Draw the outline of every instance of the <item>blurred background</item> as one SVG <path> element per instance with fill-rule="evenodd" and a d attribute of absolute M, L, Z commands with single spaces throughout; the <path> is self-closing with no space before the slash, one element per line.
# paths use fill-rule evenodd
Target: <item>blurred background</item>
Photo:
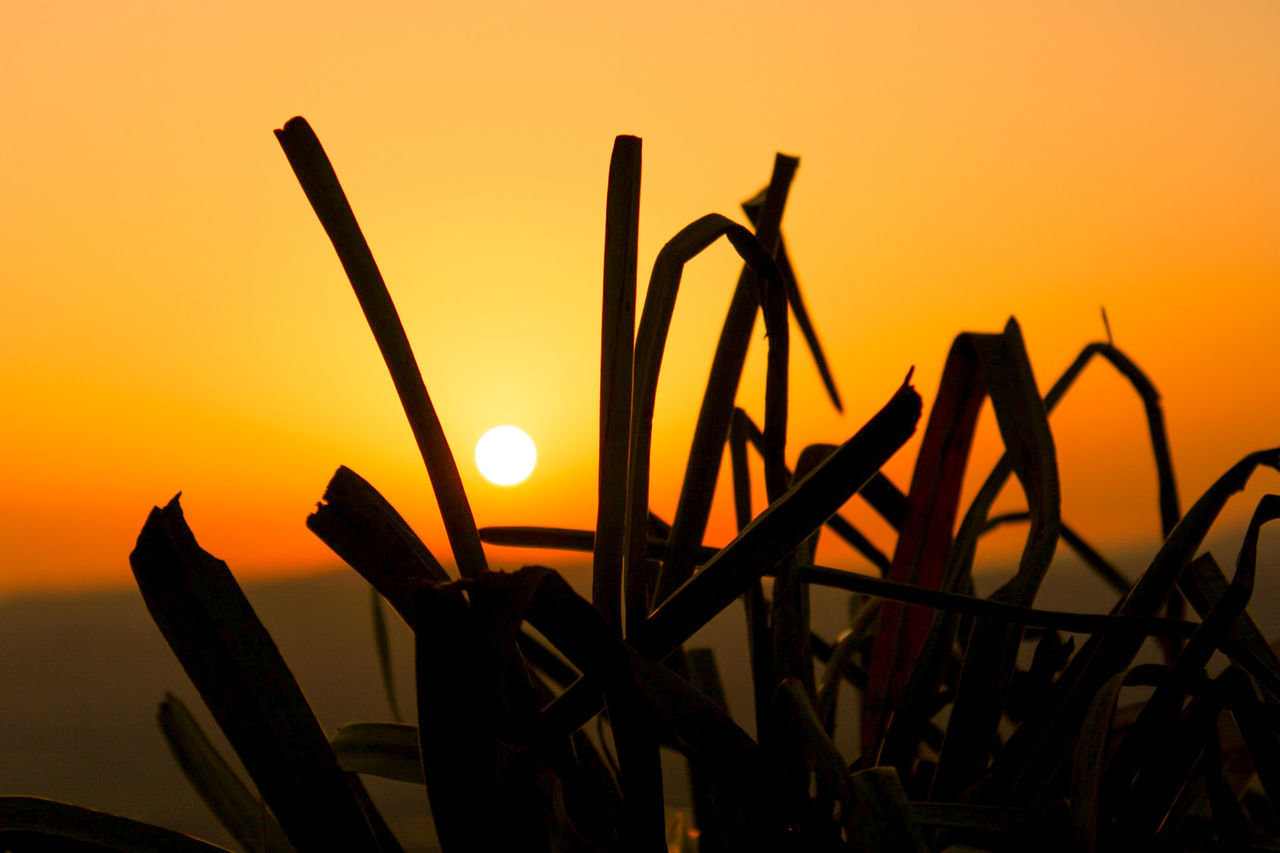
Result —
<path fill-rule="evenodd" d="M 661 244 L 696 216 L 715 211 L 743 220 L 738 204 L 766 183 L 776 150 L 802 158 L 782 228 L 846 404 L 844 417 L 830 409 L 805 353 L 794 352 L 790 460 L 808 441 L 843 441 L 884 401 L 912 364 L 927 406 L 953 335 L 1020 320 L 1043 388 L 1087 341 L 1104 337 L 1099 309 L 1107 308 L 1116 342 L 1149 372 L 1161 390 L 1184 504 L 1245 452 L 1278 443 L 1276 307 L 1280 307 L 1280 6 L 1263 2 L 883 3 L 580 3 L 263 3 L 51 2 L 0 9 L 0 189 L 5 308 L 0 314 L 1 443 L 7 487 L 0 496 L 0 593 L 128 585 L 127 555 L 149 508 L 182 490 L 189 519 L 207 547 L 249 578 L 311 572 L 332 560 L 302 524 L 337 465 L 348 464 L 382 490 L 447 562 L 449 557 L 423 468 L 381 360 L 338 263 L 270 132 L 296 113 L 307 116 L 327 148 L 395 298 L 481 523 L 593 524 L 604 191 L 613 135 L 644 137 L 640 290 Z M 1152 542 L 1158 535 L 1153 469 L 1137 399 L 1105 368 L 1093 367 L 1055 416 L 1066 518 L 1098 545 Z M 715 341 L 739 263 L 722 243 L 688 267 L 662 375 L 655 425 L 654 510 L 670 515 Z M 523 486 L 487 485 L 470 460 L 476 438 L 500 422 L 521 425 L 539 445 L 539 467 Z M 739 399 L 758 416 L 764 379 L 761 325 Z M 994 459 L 998 439 L 988 416 L 975 459 Z M 732 531 L 727 500 L 708 539 L 722 542 Z M 889 468 L 903 486 L 909 480 L 912 445 Z"/>

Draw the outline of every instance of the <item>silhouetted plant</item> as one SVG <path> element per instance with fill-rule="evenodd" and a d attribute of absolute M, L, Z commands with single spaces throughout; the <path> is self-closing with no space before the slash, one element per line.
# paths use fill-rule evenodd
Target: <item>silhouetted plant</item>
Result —
<path fill-rule="evenodd" d="M 220 757 L 176 697 L 161 704 L 161 728 L 188 777 L 245 849 L 394 850 L 399 846 L 359 782 L 360 772 L 424 785 L 443 850 L 931 850 L 1280 849 L 1280 663 L 1248 613 L 1260 526 L 1280 516 L 1280 496 L 1264 497 L 1252 516 L 1231 579 L 1200 546 L 1226 501 L 1261 466 L 1280 468 L 1280 449 L 1249 454 L 1181 513 L 1157 393 L 1144 374 L 1110 342 L 1089 344 L 1042 399 L 1016 321 L 999 333 L 958 335 L 943 370 L 909 488 L 904 492 L 879 471 L 915 431 L 923 404 L 908 381 L 845 443 L 802 448 L 793 471 L 786 465 L 788 318 L 796 319 L 834 406 L 842 403 L 806 310 L 779 227 L 796 160 L 779 154 L 768 186 L 743 207 L 755 230 L 711 214 L 682 229 L 658 254 L 634 337 L 641 141 L 619 136 L 613 150 L 606 205 L 597 528 L 476 528 L 451 452 L 391 300 L 329 161 L 306 121 L 296 117 L 275 133 L 351 281 L 391 374 L 434 488 L 460 577 L 454 578 L 369 482 L 340 467 L 307 526 L 371 584 L 383 679 L 396 722 L 352 723 L 326 739 L 272 641 L 223 563 L 198 547 L 176 500 L 150 513 L 130 562 L 149 610 L 260 792 L 261 800 Z M 1156 463 L 1164 544 L 1133 584 L 1060 517 L 1057 459 L 1047 417 L 1095 355 L 1117 368 L 1143 399 Z M 713 359 L 674 519 L 668 525 L 648 510 L 651 422 L 664 346 L 684 263 L 724 236 L 745 261 Z M 42 800 L 0 798 L 0 839 L 73 838 L 88 849 L 211 849 L 155 828 Z M 701 626 L 740 598 L 745 608 L 756 734 L 753 738 L 729 714 L 712 652 L 683 646 Z M 1110 615 L 1077 614 L 1032 607 L 1061 540 L 1121 596 Z M 551 568 L 489 572 L 481 542 L 592 552 L 592 602 L 581 597 Z M 1017 573 L 987 598 L 975 597 L 972 574 L 978 540 L 996 525 L 1023 522 L 1029 530 Z M 417 726 L 400 723 L 386 648 L 383 600 L 415 633 Z M 990 398 L 1006 451 L 962 514 L 961 488 L 980 405 Z M 734 405 L 756 312 L 763 315 L 768 344 L 763 427 Z M 692 827 L 666 819 L 658 748 L 672 746 L 688 759 L 695 811 Z M 849 629 L 829 640 L 811 632 L 807 592 L 813 584 L 851 591 Z M 712 496 L 727 445 L 739 534 L 721 548 L 704 543 Z M 898 532 L 892 556 L 883 554 L 838 511 L 858 494 Z M 817 540 L 824 528 L 851 544 L 878 572 L 873 576 L 814 565 Z M 1027 512 L 992 517 L 992 503 L 1012 474 L 1026 495 Z M 763 457 L 767 509 L 752 515 L 749 450 Z M 831 740 L 835 727 L 858 723 L 860 753 L 844 756 Z M 1164 664 L 1134 664 L 1146 638 L 1162 640 Z M 838 707 L 842 682 L 861 698 L 857 711 Z M 1121 703 L 1125 686 L 1149 687 L 1145 700 Z M 1206 667 L 1215 651 L 1229 662 L 1216 676 Z M 1182 619 L 1181 594 L 1200 618 Z"/>

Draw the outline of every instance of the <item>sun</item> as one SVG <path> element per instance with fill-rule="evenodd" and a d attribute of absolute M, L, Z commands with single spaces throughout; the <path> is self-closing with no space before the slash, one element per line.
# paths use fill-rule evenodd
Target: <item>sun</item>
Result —
<path fill-rule="evenodd" d="M 527 478 L 534 468 L 537 455 L 534 443 L 527 433 L 515 426 L 503 425 L 492 428 L 482 436 L 476 444 L 475 453 L 476 464 L 482 475 L 492 483 L 505 486 L 517 484 Z"/>

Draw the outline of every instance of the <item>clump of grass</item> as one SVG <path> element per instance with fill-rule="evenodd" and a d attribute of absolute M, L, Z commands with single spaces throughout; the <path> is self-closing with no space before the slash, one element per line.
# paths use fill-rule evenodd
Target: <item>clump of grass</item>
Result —
<path fill-rule="evenodd" d="M 606 204 L 597 528 L 476 528 L 450 449 L 392 302 L 328 159 L 306 121 L 295 117 L 276 135 L 346 270 L 395 383 L 439 503 L 459 577 L 452 575 L 373 486 L 344 466 L 334 476 L 307 526 L 371 584 L 383 675 L 395 721 L 355 723 L 325 737 L 275 646 L 223 563 L 198 547 L 176 500 L 148 517 L 130 561 L 149 610 L 247 770 L 260 797 L 223 761 L 175 696 L 161 706 L 161 728 L 192 783 L 246 850 L 399 849 L 358 778 L 366 773 L 423 785 L 443 850 L 935 850 L 1280 849 L 1280 663 L 1248 613 L 1260 526 L 1280 516 L 1280 496 L 1258 503 L 1230 578 L 1200 545 L 1226 502 L 1260 466 L 1280 468 L 1280 449 L 1248 454 L 1182 513 L 1157 395 L 1148 378 L 1110 341 L 1089 344 L 1042 399 L 1018 327 L 956 337 L 930 408 L 912 480 L 904 491 L 880 471 L 917 428 L 924 404 L 908 379 L 842 444 L 803 447 L 787 467 L 789 319 L 795 319 L 835 407 L 843 405 L 804 303 L 779 226 L 797 160 L 779 155 L 768 186 L 743 207 L 755 230 L 713 214 L 682 228 L 657 256 L 635 336 L 640 139 L 619 136 L 612 155 Z M 1132 583 L 1062 519 L 1050 412 L 1095 357 L 1119 370 L 1143 400 L 1156 464 L 1164 545 Z M 654 396 L 684 264 L 723 236 L 745 262 L 716 349 L 672 523 L 649 512 L 649 456 Z M 42 801 L 0 798 L 0 837 L 65 838 L 110 849 L 142 850 L 169 843 L 161 830 Z M 715 656 L 684 644 L 711 618 L 740 599 L 747 618 L 742 647 L 753 681 L 755 736 L 729 713 Z M 1119 594 L 1108 616 L 1036 609 L 1036 595 L 1061 541 Z M 490 572 L 480 542 L 592 552 L 592 600 L 583 599 L 550 567 Z M 973 594 L 976 545 L 991 528 L 1025 522 L 1028 534 L 1016 575 L 985 599 Z M 415 632 L 417 725 L 401 723 L 386 653 L 383 602 Z M 1006 451 L 967 508 L 960 501 L 978 410 L 990 398 Z M 756 314 L 763 315 L 768 344 L 763 426 L 734 405 Z M 687 758 L 695 808 L 691 826 L 667 820 L 659 753 L 665 745 Z M 712 495 L 727 445 L 739 533 L 722 547 L 704 542 Z M 849 628 L 829 639 L 809 626 L 809 589 L 816 584 L 851 592 Z M 883 554 L 839 512 L 856 494 L 898 531 L 892 555 Z M 817 538 L 828 530 L 865 556 L 875 575 L 814 565 Z M 993 501 L 1012 475 L 1026 496 L 1026 512 L 992 517 Z M 768 508 L 753 516 L 748 453 L 762 456 Z M 843 755 L 832 740 L 837 726 L 858 726 L 859 752 Z M 1137 652 L 1149 637 L 1162 641 L 1164 663 L 1137 665 Z M 858 694 L 858 708 L 839 707 L 842 683 Z M 1130 703 L 1126 686 L 1147 686 L 1147 698 Z M 1215 652 L 1227 658 L 1225 670 L 1207 667 Z M 1199 618 L 1183 618 L 1182 595 Z"/>

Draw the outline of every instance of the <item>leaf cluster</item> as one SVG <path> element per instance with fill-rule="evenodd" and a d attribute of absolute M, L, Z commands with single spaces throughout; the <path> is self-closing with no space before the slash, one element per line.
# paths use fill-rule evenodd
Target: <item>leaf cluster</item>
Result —
<path fill-rule="evenodd" d="M 277 649 L 223 562 L 199 548 L 176 499 L 149 516 L 130 562 L 148 608 L 253 781 L 241 780 L 173 695 L 160 708 L 161 729 L 190 780 L 246 850 L 399 849 L 359 778 L 368 773 L 423 786 L 443 850 L 648 851 L 1280 849 L 1280 662 L 1249 614 L 1260 527 L 1280 516 L 1280 496 L 1258 503 L 1229 578 L 1202 543 L 1225 504 L 1259 467 L 1280 468 L 1280 449 L 1248 454 L 1182 513 L 1157 392 L 1142 371 L 1110 341 L 1090 344 L 1042 397 L 1018 325 L 956 337 L 931 404 L 911 481 L 903 490 L 880 471 L 920 425 L 923 403 L 908 379 L 842 443 L 805 446 L 786 464 L 791 321 L 796 323 L 835 408 L 844 406 L 802 297 L 780 227 L 797 159 L 778 155 L 769 184 L 743 207 L 751 228 L 713 213 L 680 230 L 657 255 L 636 328 L 640 139 L 618 137 L 610 166 L 605 223 L 597 522 L 594 530 L 476 527 L 452 454 L 388 292 L 329 161 L 306 121 L 295 117 L 276 136 L 344 266 L 401 398 L 442 513 L 457 574 L 452 574 L 372 485 L 344 466 L 334 475 L 307 526 L 369 583 L 380 664 L 393 720 L 353 723 L 326 737 Z M 1163 546 L 1132 582 L 1063 519 L 1050 414 L 1086 366 L 1100 358 L 1129 380 L 1145 407 L 1158 482 Z M 743 259 L 711 365 L 674 517 L 668 524 L 649 510 L 651 436 L 657 382 L 685 263 L 723 237 Z M 0 797 L 0 839 L 65 838 L 88 849 L 151 850 L 165 831 L 45 801 Z M 744 607 L 755 734 L 730 713 L 714 654 L 686 644 L 710 619 L 733 605 Z M 1036 596 L 1063 543 L 1117 593 L 1110 615 L 1037 609 Z M 490 572 L 481 542 L 592 553 L 591 600 L 579 595 L 550 567 Z M 973 567 L 980 538 L 1001 524 L 1025 524 L 1027 536 L 1016 574 L 986 598 L 974 594 Z M 389 661 L 385 606 L 414 631 L 416 720 L 402 721 Z M 979 411 L 989 399 L 1006 450 L 966 507 L 960 499 Z M 737 406 L 738 388 L 756 318 L 762 316 L 768 345 L 762 426 Z M 721 547 L 705 542 L 712 498 L 727 447 L 739 533 Z M 849 627 L 825 638 L 810 627 L 809 594 L 815 584 L 849 591 Z M 687 762 L 695 810 L 671 821 L 661 771 L 660 749 L 675 749 Z M 892 554 L 883 553 L 840 512 L 856 495 L 897 531 Z M 867 559 L 867 572 L 815 565 L 818 538 L 835 534 Z M 1026 512 L 994 517 L 991 507 L 1012 476 L 1026 498 Z M 762 458 L 767 508 L 754 514 L 749 454 Z M 837 725 L 857 730 L 858 754 L 843 754 L 833 740 Z M 1137 663 L 1147 640 L 1160 644 L 1162 663 Z M 188 838 L 172 849 L 211 849 Z"/>

